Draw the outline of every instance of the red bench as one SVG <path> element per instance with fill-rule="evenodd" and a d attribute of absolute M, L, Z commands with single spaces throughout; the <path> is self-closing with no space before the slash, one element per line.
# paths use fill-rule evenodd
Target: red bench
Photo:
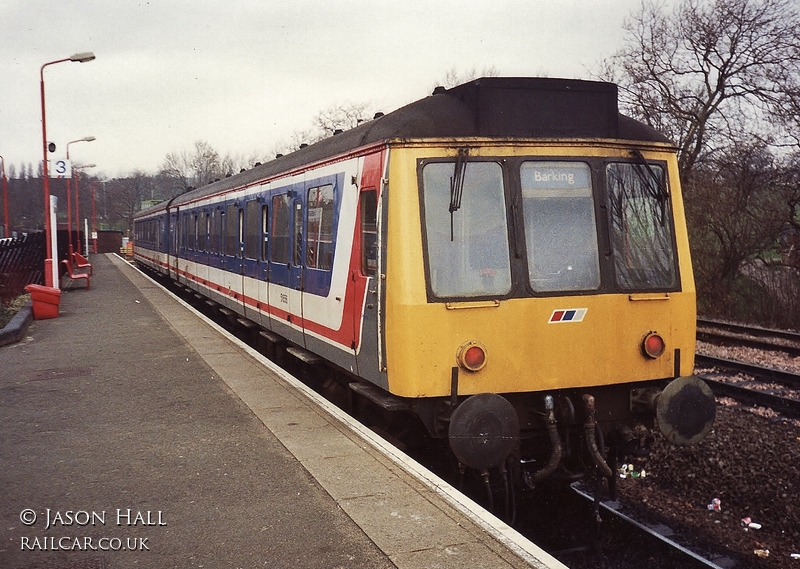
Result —
<path fill-rule="evenodd" d="M 74 266 L 78 269 L 82 269 L 89 268 L 88 275 L 93 275 L 93 269 L 91 263 L 89 263 L 88 259 L 83 256 L 77 252 L 73 252 L 73 260 Z"/>
<path fill-rule="evenodd" d="M 85 279 L 87 284 L 86 288 L 90 290 L 90 279 L 93 270 L 91 265 L 85 257 L 77 253 L 73 253 L 73 257 L 68 257 L 60 262 L 65 266 L 67 275 L 71 280 Z M 84 269 L 88 268 L 90 272 L 77 272 L 76 268 Z M 73 264 L 73 259 L 78 262 Z"/>

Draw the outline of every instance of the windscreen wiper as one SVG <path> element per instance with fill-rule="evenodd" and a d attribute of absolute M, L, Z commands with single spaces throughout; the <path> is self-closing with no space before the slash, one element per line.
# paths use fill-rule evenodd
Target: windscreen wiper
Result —
<path fill-rule="evenodd" d="M 651 179 L 654 183 L 654 187 L 646 181 L 642 174 L 642 180 L 650 191 L 652 197 L 659 202 L 660 210 L 660 219 L 662 226 L 666 221 L 665 213 L 666 203 L 670 196 L 669 192 L 667 188 L 664 176 L 658 176 L 641 152 L 637 149 L 632 149 L 631 153 L 647 171 Z"/>
<path fill-rule="evenodd" d="M 468 148 L 462 148 L 458 150 L 458 155 L 455 163 L 453 176 L 450 181 L 450 202 L 449 209 L 451 220 L 451 241 L 454 241 L 454 212 L 460 209 L 461 205 L 468 152 Z"/>

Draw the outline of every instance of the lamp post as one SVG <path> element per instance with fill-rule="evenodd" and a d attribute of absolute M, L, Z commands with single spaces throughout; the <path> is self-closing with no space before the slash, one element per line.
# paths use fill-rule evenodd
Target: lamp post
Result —
<path fill-rule="evenodd" d="M 4 158 L 0 155 L 0 166 L 2 169 L 2 184 L 4 199 L 4 232 L 3 237 L 9 237 L 9 220 L 8 197 L 8 184 L 5 171 L 4 164 Z"/>
<path fill-rule="evenodd" d="M 79 205 L 79 181 L 80 171 L 75 176 L 75 186 L 76 202 L 75 206 L 76 222 L 76 228 L 78 232 L 78 237 L 80 234 L 80 228 Z M 73 168 L 73 171 L 82 169 L 87 168 L 91 168 L 96 167 L 96 164 L 90 164 Z M 77 252 L 81 254 L 81 248 L 80 239 L 78 239 L 77 248 Z"/>
<path fill-rule="evenodd" d="M 70 198 L 71 188 L 71 175 L 66 182 L 67 207 L 68 245 L 68 254 L 71 258 L 73 252 L 72 237 L 71 196 Z M 81 142 L 91 142 L 97 139 L 93 136 L 89 136 L 68 142 L 66 146 L 66 157 L 69 162 L 70 158 L 69 151 L 69 146 L 74 143 Z M 78 234 L 80 233 L 79 222 L 79 218 L 76 211 L 76 229 L 78 230 Z"/>
<path fill-rule="evenodd" d="M 96 206 L 95 187 L 96 183 L 92 181 L 91 186 L 92 206 L 92 231 L 93 249 L 92 253 L 97 253 L 97 239 L 96 216 Z"/>
<path fill-rule="evenodd" d="M 67 58 L 51 61 L 42 65 L 40 69 L 40 89 L 42 124 L 43 152 L 43 170 L 44 216 L 46 243 L 45 274 L 45 285 L 59 289 L 57 259 L 54 263 L 53 238 L 51 231 L 49 174 L 48 167 L 48 145 L 46 131 L 45 95 L 44 72 L 46 66 L 69 61 L 82 63 L 94 60 L 95 56 L 91 51 L 72 55 Z"/>

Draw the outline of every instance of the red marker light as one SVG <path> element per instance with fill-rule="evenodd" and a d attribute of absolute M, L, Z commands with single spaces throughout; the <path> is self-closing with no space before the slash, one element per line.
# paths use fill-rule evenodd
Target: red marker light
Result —
<path fill-rule="evenodd" d="M 477 371 L 483 368 L 486 362 L 486 352 L 485 348 L 481 343 L 474 341 L 470 341 L 460 346 L 457 355 L 457 360 L 460 366 L 469 371 Z"/>
<path fill-rule="evenodd" d="M 665 343 L 663 338 L 658 334 L 654 332 L 650 332 L 645 337 L 642 344 L 642 349 L 645 355 L 654 359 L 662 355 L 665 349 Z"/>

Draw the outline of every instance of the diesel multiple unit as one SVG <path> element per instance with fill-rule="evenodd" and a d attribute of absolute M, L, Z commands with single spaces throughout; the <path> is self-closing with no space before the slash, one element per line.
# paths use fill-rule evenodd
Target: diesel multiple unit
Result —
<path fill-rule="evenodd" d="M 695 344 L 695 294 L 675 149 L 662 134 L 619 113 L 615 84 L 542 78 L 483 78 L 449 89 L 437 89 L 431 96 L 255 168 L 173 198 L 138 214 L 135 221 L 135 260 L 176 280 L 260 328 L 271 340 L 324 359 L 351 391 L 388 411 L 414 414 L 433 437 L 446 438 L 459 464 L 482 472 L 509 467 L 530 485 L 555 474 L 573 478 L 591 470 L 611 476 L 616 458 L 646 449 L 654 424 L 674 443 L 699 441 L 713 424 L 715 403 L 706 385 L 692 376 Z"/>

